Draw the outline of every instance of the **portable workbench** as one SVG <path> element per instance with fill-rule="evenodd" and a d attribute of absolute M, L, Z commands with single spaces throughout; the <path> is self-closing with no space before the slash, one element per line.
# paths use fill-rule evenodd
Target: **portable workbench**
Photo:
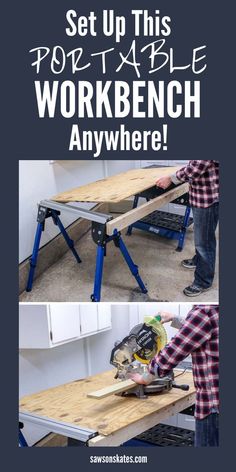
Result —
<path fill-rule="evenodd" d="M 80 257 L 75 249 L 74 244 L 63 225 L 59 216 L 62 211 L 71 212 L 79 218 L 84 218 L 91 221 L 91 233 L 93 241 L 97 246 L 97 250 L 94 283 L 94 290 L 91 296 L 92 301 L 100 301 L 104 258 L 106 254 L 106 246 L 111 240 L 120 251 L 132 274 L 135 278 L 142 292 L 147 294 L 147 289 L 138 271 L 138 267 L 133 261 L 121 236 L 121 231 L 128 227 L 129 235 L 133 225 L 169 202 L 179 202 L 188 192 L 188 184 L 185 183 L 165 191 L 156 187 L 155 183 L 159 176 L 175 172 L 180 167 L 159 168 L 135 169 L 56 195 L 49 200 L 43 200 L 38 204 L 37 226 L 32 256 L 30 260 L 30 268 L 26 290 L 31 292 L 38 255 L 41 236 L 45 226 L 46 219 L 51 217 L 60 230 L 68 246 L 72 252 L 77 262 L 81 262 Z M 74 202 L 117 203 L 135 195 L 133 209 L 114 218 L 111 214 L 106 214 L 84 209 L 69 203 Z M 189 210 L 184 219 L 180 233 L 179 245 L 182 249 L 189 214 Z M 137 197 L 148 191 L 147 202 L 137 207 Z"/>
<path fill-rule="evenodd" d="M 125 397 L 113 395 L 99 400 L 86 396 L 92 391 L 101 389 L 105 386 L 117 383 L 114 377 L 116 370 L 112 369 L 103 373 L 56 387 L 24 397 L 20 400 L 19 419 L 22 423 L 27 422 L 45 427 L 49 431 L 82 441 L 88 447 L 101 446 L 117 446 L 145 431 L 171 416 L 176 414 L 189 407 L 195 403 L 195 389 L 193 383 L 192 372 L 185 372 L 175 379 L 181 383 L 189 384 L 189 390 L 185 391 L 173 388 L 169 392 L 158 394 L 149 395 L 147 399 L 140 399 L 135 396 Z M 175 370 L 177 376 L 181 371 Z"/>

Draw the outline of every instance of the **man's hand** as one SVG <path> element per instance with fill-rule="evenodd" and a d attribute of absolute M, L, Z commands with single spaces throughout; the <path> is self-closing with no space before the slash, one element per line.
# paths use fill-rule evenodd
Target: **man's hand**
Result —
<path fill-rule="evenodd" d="M 171 313 L 162 311 L 160 312 L 159 313 L 161 318 L 161 322 L 162 324 L 165 323 L 172 321 L 175 317 L 175 315 Z"/>
<path fill-rule="evenodd" d="M 171 185 L 172 181 L 170 176 L 163 176 L 165 177 L 160 177 L 156 182 L 156 186 L 161 188 L 164 189 L 168 188 Z"/>
<path fill-rule="evenodd" d="M 147 385 L 151 383 L 154 379 L 155 377 L 151 374 L 147 372 L 142 374 L 136 373 L 130 375 L 130 379 L 134 381 L 135 383 L 140 384 Z"/>

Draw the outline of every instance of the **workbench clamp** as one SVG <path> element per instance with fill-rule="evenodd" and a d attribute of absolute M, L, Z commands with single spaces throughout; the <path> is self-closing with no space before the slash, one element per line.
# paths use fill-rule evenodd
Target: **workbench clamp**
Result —
<path fill-rule="evenodd" d="M 106 231 L 106 224 L 95 222 L 93 220 L 92 225 L 92 238 L 96 245 L 104 246 L 106 243 L 107 238 Z"/>

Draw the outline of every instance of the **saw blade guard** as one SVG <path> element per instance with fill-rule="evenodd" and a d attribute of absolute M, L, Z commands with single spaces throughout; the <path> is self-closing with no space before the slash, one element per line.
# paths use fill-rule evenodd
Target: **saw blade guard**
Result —
<path fill-rule="evenodd" d="M 149 364 L 149 363 L 154 356 L 160 352 L 164 347 L 167 343 L 167 334 L 165 329 L 161 321 L 160 315 L 156 316 L 145 316 L 143 325 L 139 325 L 139 331 L 137 332 L 137 328 L 136 326 L 133 331 L 132 329 L 130 334 L 134 334 L 134 330 L 136 331 L 136 341 L 140 348 L 138 351 L 133 354 L 135 360 L 145 364 Z"/>

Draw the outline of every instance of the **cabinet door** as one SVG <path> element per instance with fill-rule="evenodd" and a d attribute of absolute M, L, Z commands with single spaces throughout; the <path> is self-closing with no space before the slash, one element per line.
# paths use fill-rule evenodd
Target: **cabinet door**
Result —
<path fill-rule="evenodd" d="M 50 348 L 49 326 L 48 313 L 48 308 L 46 304 L 44 305 L 21 304 L 19 307 L 19 349 Z"/>
<path fill-rule="evenodd" d="M 80 316 L 81 336 L 82 336 L 87 334 L 96 332 L 98 329 L 98 319 L 97 304 L 88 304 L 84 305 L 80 305 L 79 310 L 80 308 Z"/>
<path fill-rule="evenodd" d="M 111 328 L 111 308 L 110 304 L 103 304 L 98 306 L 98 330 L 107 329 L 107 328 Z"/>
<path fill-rule="evenodd" d="M 51 338 L 52 344 L 58 343 L 72 339 L 80 337 L 80 330 L 79 309 L 78 305 L 71 305 L 60 303 L 51 303 L 50 306 L 50 314 L 51 334 Z"/>
<path fill-rule="evenodd" d="M 188 430 L 195 431 L 195 419 L 193 416 L 182 414 L 178 414 L 177 417 L 177 426 Z"/>

